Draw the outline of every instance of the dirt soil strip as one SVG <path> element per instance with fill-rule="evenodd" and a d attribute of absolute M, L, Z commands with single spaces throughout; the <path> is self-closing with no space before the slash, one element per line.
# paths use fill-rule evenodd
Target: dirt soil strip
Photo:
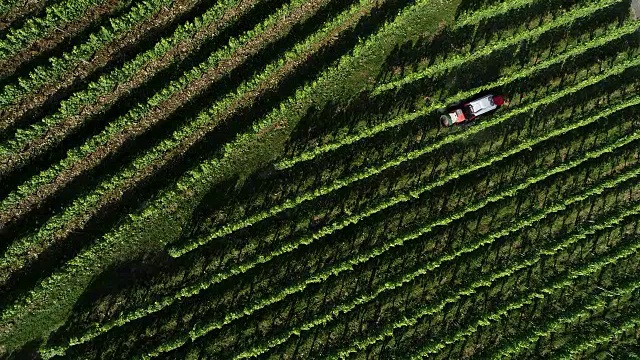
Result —
<path fill-rule="evenodd" d="M 107 0 L 105 3 L 94 7 L 87 10 L 85 14 L 76 21 L 65 24 L 62 28 L 52 32 L 47 36 L 39 39 L 27 46 L 24 50 L 5 60 L 0 62 L 0 79 L 14 72 L 26 61 L 46 51 L 53 49 L 64 41 L 72 37 L 95 22 L 111 13 L 122 6 L 121 0 Z"/>
<path fill-rule="evenodd" d="M 103 67 L 116 55 L 126 47 L 136 42 L 155 28 L 163 27 L 174 18 L 180 16 L 197 4 L 200 0 L 173 0 L 171 8 L 164 7 L 148 20 L 138 24 L 133 28 L 126 32 L 124 36 L 110 43 L 94 54 L 90 62 L 81 62 L 58 81 L 55 81 L 37 89 L 36 92 L 23 97 L 19 102 L 3 109 L 3 118 L 0 122 L 0 132 L 12 125 L 28 112 L 43 105 L 57 91 L 71 86 L 75 83 L 88 77 L 95 71 Z M 132 87 L 126 87 L 122 89 L 116 88 L 114 92 L 121 94 Z M 86 108 L 95 108 L 102 99 L 98 99 L 97 103 L 92 104 Z M 45 141 L 33 144 L 39 147 Z"/>
<path fill-rule="evenodd" d="M 23 17 L 26 17 L 45 8 L 47 1 L 45 0 L 22 0 L 20 4 L 17 4 L 4 15 L 0 19 L 0 31 L 3 31 L 9 28 L 14 22 Z"/>
<path fill-rule="evenodd" d="M 24 215 L 27 211 L 40 205 L 42 201 L 58 191 L 84 172 L 96 166 L 108 156 L 115 151 L 127 140 L 145 131 L 152 125 L 171 114 L 188 99 L 204 89 L 213 81 L 224 76 L 232 69 L 242 64 L 247 57 L 259 51 L 267 44 L 287 34 L 290 29 L 302 19 L 311 17 L 319 8 L 332 0 L 311 0 L 286 15 L 286 20 L 278 22 L 270 29 L 250 41 L 230 58 L 224 61 L 163 104 L 160 104 L 139 122 L 134 124 L 83 159 L 75 163 L 57 176 L 56 180 L 39 188 L 36 193 L 30 195 L 12 209 L 0 213 L 1 226 L 12 220 Z M 217 127 L 218 122 L 206 125 L 191 134 L 143 170 L 134 172 L 130 176 L 117 173 L 109 184 L 118 184 L 116 190 L 103 192 L 98 188 L 98 196 L 89 194 L 90 202 L 99 201 L 95 206 L 89 206 L 71 221 L 66 222 L 58 229 L 54 230 L 52 234 L 29 245 L 30 250 L 18 255 L 16 261 L 11 261 L 10 269 L 4 267 L 0 275 L 0 282 L 4 282 L 16 266 L 21 267 L 24 263 L 36 258 L 45 249 L 52 244 L 63 239 L 75 229 L 82 227 L 103 208 L 119 200 L 123 193 L 152 176 L 156 171 L 168 162 L 177 158 L 208 133 Z M 291 59 L 272 77 L 255 89 L 236 100 L 228 110 L 216 120 L 225 121 L 239 109 L 244 108 L 267 90 L 286 78 L 288 74 L 302 64 L 306 63 L 310 55 L 337 40 L 337 34 L 348 27 L 348 23 L 343 25 L 313 47 L 310 51 L 295 59 Z M 371 11 L 372 5 L 367 7 L 353 19 L 349 23 L 359 20 L 361 16 Z M 24 246 L 32 241 L 26 239 Z M 81 200 L 82 205 L 87 202 Z"/>
<path fill-rule="evenodd" d="M 147 80 L 174 63 L 183 59 L 209 39 L 215 36 L 233 20 L 252 8 L 261 0 L 248 0 L 240 3 L 231 10 L 223 15 L 220 20 L 205 27 L 198 32 L 191 38 L 181 42 L 175 47 L 168 51 L 160 58 L 156 58 L 148 63 L 134 76 L 124 83 L 119 83 L 110 93 L 97 97 L 95 102 L 84 106 L 76 115 L 69 117 L 63 121 L 50 127 L 44 135 L 30 142 L 19 152 L 11 154 L 5 157 L 0 157 L 0 174 L 10 172 L 19 167 L 24 166 L 29 159 L 43 153 L 48 149 L 61 141 L 73 131 L 84 124 L 87 119 L 97 114 L 107 111 L 120 97 L 141 86 Z M 16 105 L 13 111 L 22 114 L 37 105 L 30 103 Z M 164 10 L 158 16 L 171 16 L 171 9 Z M 144 35 L 146 25 L 142 24 L 139 28 L 140 32 L 139 36 Z M 185 7 L 194 0 L 183 1 Z M 99 55 L 95 58 L 108 57 L 109 55 Z M 158 22 L 162 20 L 155 19 L 150 22 Z M 47 100 L 43 95 L 41 101 Z"/>

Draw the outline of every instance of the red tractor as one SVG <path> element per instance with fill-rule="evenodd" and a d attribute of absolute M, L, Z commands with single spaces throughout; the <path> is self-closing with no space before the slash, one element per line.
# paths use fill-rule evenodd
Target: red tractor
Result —
<path fill-rule="evenodd" d="M 487 113 L 496 109 L 504 104 L 503 96 L 486 95 L 457 107 L 455 107 L 446 114 L 442 115 L 440 118 L 442 125 L 447 127 L 450 126 L 463 123 L 467 121 L 471 121 L 483 114 Z"/>

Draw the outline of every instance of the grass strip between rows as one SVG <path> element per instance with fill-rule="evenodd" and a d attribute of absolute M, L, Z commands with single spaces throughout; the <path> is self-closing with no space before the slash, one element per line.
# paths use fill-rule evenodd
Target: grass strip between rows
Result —
<path fill-rule="evenodd" d="M 604 189 L 611 188 L 640 174 L 639 168 L 622 176 L 594 187 L 588 191 L 568 199 L 564 203 L 559 203 L 542 212 L 520 220 L 509 227 L 482 237 L 477 242 L 427 263 L 420 269 L 404 276 L 400 280 L 390 283 L 386 283 L 384 287 L 371 294 L 358 298 L 354 304 L 343 304 L 321 319 L 315 319 L 304 325 L 291 331 L 272 343 L 281 343 L 293 335 L 299 335 L 301 331 L 307 331 L 320 324 L 324 324 L 337 318 L 339 314 L 349 312 L 360 305 L 373 300 L 381 293 L 399 288 L 405 284 L 440 267 L 445 263 L 452 261 L 465 254 L 470 253 L 493 243 L 498 239 L 534 225 L 551 214 L 565 210 L 570 205 L 601 193 Z M 443 226 L 451 222 L 446 219 L 441 221 L 429 224 L 425 227 L 399 238 L 394 239 L 391 245 L 385 245 L 364 256 L 366 262 L 395 246 L 401 246 L 407 241 L 415 240 L 431 231 L 437 225 Z M 612 226 L 621 221 L 624 216 L 635 214 L 640 210 L 640 204 L 634 208 L 635 212 L 625 213 L 623 217 L 607 222 L 606 226 L 594 225 L 588 230 L 572 237 L 561 245 L 553 248 L 553 253 L 589 235 L 598 230 Z M 344 357 L 376 342 L 383 339 L 378 335 L 356 343 L 339 353 L 339 357 Z M 492 281 L 512 273 L 507 270 L 495 276 Z M 346 269 L 351 269 L 362 262 L 350 261 Z M 393 334 L 393 329 L 385 329 L 385 335 Z M 523 264 L 524 268 L 536 262 Z M 456 220 L 462 217 L 455 216 Z M 485 284 L 483 281 L 476 284 Z M 537 256 L 546 252 L 540 252 Z M 474 206 L 474 211 L 478 209 Z"/>
<path fill-rule="evenodd" d="M 495 42 L 493 46 L 487 46 L 475 52 L 467 54 L 449 54 L 444 62 L 429 67 L 422 71 L 410 74 L 399 80 L 380 85 L 374 90 L 373 95 L 402 87 L 415 81 L 433 76 L 453 67 L 475 60 L 479 59 L 496 51 L 504 50 L 512 46 L 520 44 L 523 41 L 529 41 L 537 38 L 548 31 L 568 25 L 570 25 L 579 20 L 590 16 L 595 13 L 614 5 L 618 4 L 623 0 L 599 0 L 590 2 L 588 6 L 585 6 L 569 11 L 550 22 L 544 24 L 533 29 L 524 29 L 506 40 Z"/>
<path fill-rule="evenodd" d="M 190 243 L 179 245 L 173 245 L 168 249 L 171 256 L 178 257 L 203 245 L 214 239 L 224 236 L 297 206 L 302 203 L 330 193 L 361 180 L 377 174 L 406 162 L 420 157 L 455 141 L 469 138 L 476 133 L 499 124 L 516 116 L 529 113 L 540 106 L 549 104 L 575 92 L 597 83 L 611 76 L 619 75 L 629 68 L 640 65 L 640 58 L 636 58 L 617 65 L 602 74 L 588 78 L 578 84 L 556 92 L 534 103 L 513 110 L 494 119 L 483 122 L 465 132 L 461 132 L 450 135 L 438 141 L 400 156 L 377 167 L 372 167 L 343 179 L 339 179 L 331 184 L 306 193 L 263 212 L 251 216 L 244 220 L 222 226 L 216 231 L 206 237 L 201 237 Z M 334 223 L 323 228 L 315 237 L 318 238 L 331 233 L 348 225 L 356 223 L 362 219 L 396 204 L 407 201 L 438 185 L 432 185 L 423 190 L 413 191 L 408 195 L 402 195 L 377 207 L 351 217 L 339 223 Z M 275 253 L 282 253 L 291 251 L 300 245 L 288 245 Z"/>
<path fill-rule="evenodd" d="M 501 87 L 522 79 L 526 79 L 551 66 L 564 63 L 571 58 L 582 55 L 591 50 L 604 46 L 613 41 L 636 32 L 640 27 L 640 22 L 629 22 L 620 27 L 609 31 L 605 34 L 590 41 L 578 44 L 562 54 L 506 76 L 494 82 L 465 91 L 461 91 L 446 100 L 434 103 L 423 109 L 397 117 L 389 121 L 379 124 L 353 135 L 348 135 L 340 139 L 340 141 L 317 146 L 292 158 L 278 161 L 274 166 L 280 170 L 289 168 L 299 163 L 311 160 L 322 154 L 337 150 L 344 146 L 360 141 L 428 115 L 440 108 L 446 107 L 449 103 L 457 103 L 483 91 Z"/>

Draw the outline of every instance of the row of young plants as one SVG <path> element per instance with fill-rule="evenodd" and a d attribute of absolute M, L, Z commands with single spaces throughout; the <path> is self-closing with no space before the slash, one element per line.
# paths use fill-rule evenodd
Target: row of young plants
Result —
<path fill-rule="evenodd" d="M 7 171 L 27 162 L 27 160 L 58 143 L 73 130 L 83 125 L 91 115 L 103 111 L 122 95 L 141 84 L 172 64 L 207 40 L 214 37 L 256 6 L 257 1 L 243 2 L 236 0 L 225 0 L 215 4 L 199 17 L 178 26 L 172 35 L 158 40 L 152 48 L 140 54 L 120 67 L 90 83 L 86 88 L 73 94 L 69 99 L 62 101 L 58 111 L 27 129 L 20 129 L 12 139 L 0 145 L 0 165 L 3 172 Z M 53 78 L 63 75 L 65 68 L 57 65 L 56 59 L 52 59 L 53 63 L 49 69 L 41 71 L 43 76 L 21 82 L 21 88 L 8 86 L 3 94 L 10 102 L 22 98 L 48 83 L 44 75 Z M 72 51 L 70 59 L 79 59 L 86 55 L 79 46 Z M 28 144 L 33 144 L 30 151 L 23 151 Z M 3 122 L 0 126 L 0 130 L 9 125 Z M 101 32 L 108 31 L 103 28 Z"/>
<path fill-rule="evenodd" d="M 388 91 L 398 89 L 419 80 L 432 77 L 447 70 L 465 63 L 479 59 L 495 52 L 505 50 L 524 41 L 529 41 L 537 39 L 543 34 L 550 31 L 572 25 L 573 23 L 582 19 L 588 18 L 610 7 L 620 3 L 620 0 L 598 0 L 587 3 L 590 5 L 581 6 L 566 13 L 540 26 L 530 30 L 525 28 L 512 36 L 507 40 L 500 41 L 472 53 L 460 54 L 454 53 L 447 56 L 445 61 L 429 67 L 423 71 L 412 73 L 399 80 L 380 85 L 374 90 L 373 94 L 376 95 Z"/>
<path fill-rule="evenodd" d="M 487 90 L 499 88 L 513 83 L 519 80 L 530 78 L 538 73 L 555 65 L 561 65 L 573 58 L 587 54 L 589 51 L 603 47 L 611 42 L 633 34 L 640 28 L 640 24 L 636 22 L 627 22 L 623 26 L 608 30 L 605 34 L 587 42 L 581 42 L 574 44 L 565 52 L 517 72 L 510 73 L 491 83 L 465 91 L 461 91 L 444 101 L 438 101 L 420 110 L 399 116 L 386 122 L 381 123 L 352 135 L 341 137 L 339 141 L 328 143 L 303 152 L 299 155 L 288 159 L 278 161 L 274 166 L 280 170 L 289 168 L 299 163 L 311 160 L 321 155 L 369 138 L 415 120 L 428 116 L 438 109 L 445 107 L 451 103 L 456 103 Z"/>
<path fill-rule="evenodd" d="M 221 180 L 221 176 L 235 169 L 235 164 L 240 160 L 244 166 L 247 162 L 242 159 L 246 154 L 247 145 L 253 144 L 257 136 L 268 142 L 264 136 L 273 134 L 263 131 L 270 127 L 267 123 L 273 123 L 281 118 L 296 119 L 300 117 L 305 108 L 318 99 L 326 100 L 342 96 L 344 89 L 330 85 L 336 84 L 338 79 L 350 78 L 357 75 L 363 61 L 375 63 L 381 62 L 385 54 L 391 51 L 396 43 L 403 41 L 410 34 L 414 37 L 418 36 L 427 28 L 435 31 L 437 23 L 414 21 L 435 8 L 429 0 L 417 0 L 416 3 L 404 9 L 394 21 L 390 21 L 378 28 L 378 32 L 372 37 L 363 38 L 351 54 L 343 56 L 337 65 L 327 67 L 316 81 L 307 84 L 271 113 L 262 124 L 266 126 L 238 136 L 232 147 L 221 158 L 217 156 L 206 161 L 201 166 L 194 168 L 180 178 L 174 187 L 162 191 L 157 198 L 142 211 L 130 215 L 128 219 L 101 239 L 85 249 L 59 269 L 37 283 L 34 288 L 26 292 L 3 311 L 0 321 L 6 329 L 2 337 L 9 340 L 5 332 L 13 330 L 14 339 L 18 330 L 22 334 L 36 322 L 42 327 L 42 321 L 33 313 L 55 298 L 59 309 L 69 309 L 72 304 L 68 299 L 79 297 L 92 275 L 103 270 L 113 261 L 131 253 L 136 244 L 131 242 L 131 234 L 149 230 L 148 224 L 159 219 L 166 219 L 168 209 L 175 209 L 177 204 L 181 206 L 192 206 L 194 196 L 201 198 L 211 185 Z M 141 316 L 167 304 L 159 304 L 148 308 L 141 308 L 135 312 Z M 63 321 L 64 314 L 54 311 L 53 317 Z M 154 240 L 163 244 L 167 242 L 167 238 L 162 236 Z M 361 86 L 361 82 L 350 82 L 354 85 Z M 139 228 L 142 223 L 145 229 Z"/>
<path fill-rule="evenodd" d="M 91 8 L 107 2 L 104 0 L 65 0 L 47 7 L 45 16 L 29 19 L 19 28 L 10 29 L 5 38 L 0 40 L 0 63 L 9 60 L 11 56 L 25 49 L 34 42 L 46 36 L 57 28 L 65 27 L 63 24 L 72 22 L 79 19 Z"/>
<path fill-rule="evenodd" d="M 360 263 L 349 262 L 348 264 L 347 262 L 347 267 L 352 267 L 359 264 Z M 298 334 L 299 336 L 300 329 L 296 329 L 298 330 L 295 330 L 294 334 Z M 351 304 L 349 305 L 344 305 L 347 307 L 353 306 L 355 305 Z M 357 301 L 364 301 L 364 298 L 362 298 Z M 333 315 L 337 315 L 338 313 L 339 312 L 334 312 Z M 291 332 L 287 335 L 291 336 Z M 281 339 L 282 341 L 287 340 L 283 338 L 284 340 Z M 323 319 L 326 320 L 327 320 L 327 318 Z M 373 295 L 377 295 L 377 292 L 376 294 Z M 344 271 L 343 269 L 342 271 Z"/>
<path fill-rule="evenodd" d="M 347 178 L 339 179 L 330 184 L 306 193 L 273 208 L 251 216 L 241 221 L 221 226 L 218 230 L 205 237 L 200 238 L 190 243 L 169 247 L 170 256 L 178 257 L 212 240 L 232 233 L 287 210 L 294 208 L 304 202 L 309 201 L 337 190 L 369 177 L 377 175 L 386 170 L 420 157 L 451 143 L 469 138 L 476 133 L 499 124 L 507 120 L 533 111 L 541 106 L 553 103 L 564 97 L 596 84 L 610 77 L 619 75 L 627 69 L 640 65 L 640 59 L 632 59 L 613 67 L 604 73 L 589 78 L 575 85 L 556 92 L 534 103 L 510 111 L 493 119 L 481 123 L 467 131 L 449 135 L 439 141 L 433 142 L 422 148 L 409 152 L 376 167 L 371 167 L 362 172 L 351 175 Z M 349 218 L 340 223 L 333 224 L 322 232 L 330 233 L 396 204 L 407 201 L 411 198 L 419 195 L 423 191 L 415 191 L 408 195 L 403 195 L 389 201 L 378 209 L 373 209 Z"/>
<path fill-rule="evenodd" d="M 627 284 L 624 288 L 620 288 L 604 291 L 598 296 L 594 298 L 580 310 L 569 314 L 565 314 L 557 319 L 553 319 L 534 331 L 530 332 L 520 339 L 512 342 L 491 355 L 491 359 L 506 359 L 514 357 L 523 351 L 528 350 L 542 338 L 547 338 L 558 332 L 564 331 L 568 325 L 587 319 L 595 314 L 593 313 L 607 309 L 609 301 L 613 297 L 620 297 L 635 291 L 640 287 L 640 282 L 632 282 L 631 284 Z"/>
<path fill-rule="evenodd" d="M 20 120 L 24 114 L 44 104 L 51 94 L 68 86 L 74 81 L 80 81 L 91 75 L 96 70 L 108 63 L 108 59 L 144 36 L 146 31 L 160 28 L 170 22 L 172 18 L 180 16 L 191 9 L 197 0 L 176 1 L 162 0 L 149 0 L 132 5 L 131 9 L 118 17 L 110 18 L 110 22 L 86 37 L 83 42 L 63 54 L 48 59 L 48 64 L 38 66 L 27 74 L 18 78 L 2 88 L 0 92 L 0 107 L 4 107 L 6 116 L 0 122 L 0 132 L 7 132 L 8 138 L 8 129 L 16 129 L 12 138 L 0 145 L 0 151 L 3 173 L 11 160 L 6 158 L 7 155 L 14 155 L 18 152 L 25 152 L 25 145 L 53 128 L 55 117 L 70 110 L 67 106 L 82 98 L 84 105 L 93 104 L 96 98 L 89 102 L 86 96 L 98 86 L 114 85 L 106 83 L 100 78 L 78 93 L 71 94 L 71 99 L 66 99 L 60 103 L 60 107 L 54 116 L 49 116 L 28 128 L 21 128 Z M 41 141 L 43 151 L 50 146 L 46 141 Z M 39 147 L 38 142 L 33 142 L 34 147 Z M 88 111 L 84 107 L 81 111 Z M 122 71 L 118 69 L 111 72 Z"/>
<path fill-rule="evenodd" d="M 227 73 L 225 66 L 238 52 L 242 47 L 277 28 L 284 18 L 292 15 L 293 9 L 301 9 L 305 2 L 301 0 L 292 0 L 288 4 L 274 12 L 260 24 L 237 39 L 229 39 L 229 45 L 216 51 L 204 62 L 194 67 L 178 79 L 168 84 L 161 90 L 152 96 L 144 103 L 139 104 L 121 117 L 110 122 L 105 130 L 99 134 L 85 141 L 85 143 L 69 151 L 66 158 L 55 165 L 28 180 L 13 191 L 0 204 L 0 217 L 1 223 L 20 216 L 19 208 L 24 212 L 42 200 L 34 199 L 29 204 L 28 200 L 36 193 L 40 199 L 58 189 L 62 185 L 52 186 L 58 180 L 65 179 L 69 181 L 74 177 L 69 172 L 75 169 L 75 175 L 81 170 L 85 171 L 95 166 L 108 154 L 116 150 L 126 140 L 143 132 L 161 120 L 157 113 L 166 110 L 168 102 L 179 94 L 188 90 L 196 90 L 189 88 L 195 84 L 205 85 L 201 79 L 210 71 L 218 72 L 217 77 L 221 77 Z M 284 36 L 287 31 L 282 31 L 275 34 Z M 310 13 L 304 13 L 307 17 L 312 15 L 314 7 Z M 241 62 L 245 57 L 238 57 L 237 63 Z M 49 192 L 44 192 L 43 188 L 50 188 Z M 269 43 L 258 46 L 259 50 Z M 319 4 L 325 4 L 330 0 L 325 0 Z M 95 156 L 96 152 L 103 156 Z M 40 131 L 47 131 L 44 127 Z"/>
<path fill-rule="evenodd" d="M 320 48 L 315 42 L 323 42 L 326 37 L 331 33 L 333 29 L 339 29 L 343 31 L 357 23 L 357 20 L 371 11 L 375 4 L 367 1 L 361 1 L 360 3 L 355 5 L 351 8 L 332 20 L 330 24 L 326 25 L 323 29 L 315 34 L 309 39 L 303 43 L 299 43 L 293 51 L 297 52 L 298 57 L 305 58 L 305 52 L 311 50 L 316 50 Z M 121 182 L 110 180 L 104 182 L 109 186 L 115 189 L 122 189 Z M 286 57 L 293 61 L 299 61 L 294 53 L 287 53 Z M 283 64 L 283 61 L 279 61 L 278 64 Z M 199 117 L 201 121 L 204 116 L 203 116 Z M 153 164 L 153 161 L 146 162 Z"/>
<path fill-rule="evenodd" d="M 26 263 L 53 243 L 63 238 L 74 227 L 80 226 L 101 208 L 138 183 L 153 174 L 154 169 L 180 155 L 201 137 L 204 136 L 205 130 L 201 127 L 213 127 L 215 124 L 206 124 L 216 118 L 212 115 L 208 117 L 205 111 L 193 122 L 175 132 L 172 138 L 163 140 L 159 145 L 140 155 L 118 173 L 106 179 L 87 195 L 76 200 L 60 214 L 54 215 L 36 232 L 14 241 L 7 250 L 3 259 L 6 264 L 11 264 L 10 270 L 2 265 L 0 275 L 5 276 Z M 306 0 L 296 0 L 267 19 L 268 24 L 272 25 L 286 16 L 291 23 L 285 23 L 292 26 L 294 19 L 308 18 L 322 5 L 327 4 L 328 0 L 314 2 L 312 7 Z M 363 9 L 355 5 L 351 9 L 331 22 L 332 28 L 354 19 L 349 17 Z M 96 165 L 95 148 L 86 147 L 86 144 L 80 147 Z M 75 156 L 71 156 L 62 161 L 77 173 L 78 161 L 72 161 Z M 43 185 L 51 190 L 54 186 L 38 180 L 39 187 L 34 188 L 35 195 L 44 196 L 41 189 Z M 313 48 L 314 42 L 308 39 L 297 46 L 305 45 L 300 52 Z M 34 207 L 41 197 L 30 197 Z M 50 173 L 45 179 L 59 177 L 59 174 Z M 264 73 L 256 76 L 264 81 Z M 246 37 L 253 38 L 254 33 L 252 32 Z M 115 133 L 113 137 L 117 137 L 123 133 Z M 71 181 L 72 176 L 68 176 L 66 181 Z M 364 5 L 370 9 L 374 5 Z M 259 26 L 260 34 L 264 27 Z M 311 40 L 319 40 L 312 36 Z M 269 34 L 273 37 L 279 35 Z M 31 181 L 29 185 L 36 183 Z"/>
<path fill-rule="evenodd" d="M 525 218 L 520 218 L 516 220 L 509 226 L 481 237 L 475 241 L 459 249 L 452 250 L 447 254 L 425 264 L 424 268 L 412 274 L 408 274 L 399 285 L 415 280 L 418 276 L 422 276 L 449 262 L 453 262 L 467 254 L 478 251 L 482 248 L 495 243 L 500 239 L 521 231 L 537 224 L 552 214 L 564 211 L 571 206 L 601 194 L 604 190 L 614 188 L 624 181 L 628 181 L 634 175 L 640 174 L 640 169 L 635 169 L 625 174 L 605 182 L 590 189 L 547 207 L 542 211 L 533 214 Z M 640 208 L 639 204 L 633 208 L 634 211 L 628 212 L 607 222 L 605 226 L 595 225 L 591 226 L 586 230 L 570 237 L 560 244 L 554 244 L 548 254 L 553 254 L 568 247 L 601 229 L 607 228 L 616 225 L 624 218 L 634 214 Z M 341 358 L 355 352 L 364 349 L 389 336 L 399 328 L 394 327 L 385 330 L 385 336 L 379 335 L 356 341 L 351 346 L 339 352 Z M 540 260 L 540 256 L 548 253 L 544 250 L 528 258 L 520 265 L 504 272 L 497 273 L 491 282 L 503 277 L 509 276 L 519 269 L 535 264 Z M 413 234 L 409 234 L 409 239 L 416 239 Z M 487 282 L 479 282 L 483 284 Z"/>
<path fill-rule="evenodd" d="M 559 359 L 566 360 L 578 358 L 581 353 L 587 351 L 603 344 L 609 343 L 621 335 L 632 330 L 636 330 L 640 325 L 640 317 L 636 316 L 625 320 L 622 324 L 620 324 L 616 327 L 612 327 L 611 332 L 588 340 L 575 346 L 567 351 L 567 353 L 557 358 Z"/>

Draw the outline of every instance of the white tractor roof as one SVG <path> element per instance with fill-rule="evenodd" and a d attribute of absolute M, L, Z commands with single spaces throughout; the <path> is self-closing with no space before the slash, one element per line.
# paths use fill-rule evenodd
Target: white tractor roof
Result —
<path fill-rule="evenodd" d="M 469 103 L 471 107 L 473 114 L 477 116 L 492 110 L 497 107 L 493 102 L 493 95 L 487 95 L 475 100 Z"/>

